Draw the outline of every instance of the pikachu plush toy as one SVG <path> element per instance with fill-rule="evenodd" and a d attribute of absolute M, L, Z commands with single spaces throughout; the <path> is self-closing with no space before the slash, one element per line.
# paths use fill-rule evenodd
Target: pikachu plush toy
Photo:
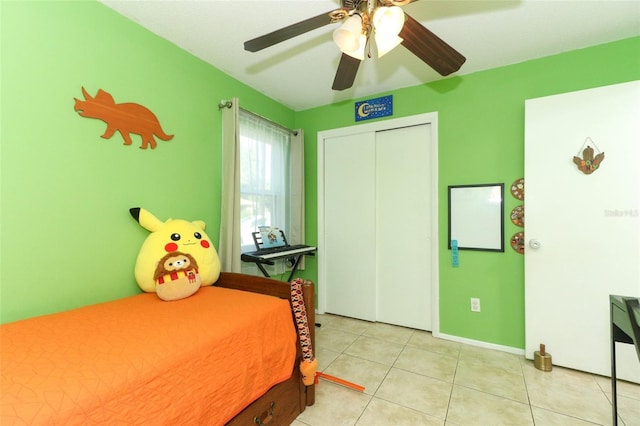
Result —
<path fill-rule="evenodd" d="M 152 233 L 144 241 L 137 258 L 134 271 L 135 278 L 141 289 L 146 292 L 155 292 L 160 299 L 167 301 L 177 300 L 191 296 L 198 291 L 199 287 L 213 284 L 217 281 L 221 268 L 219 257 L 209 237 L 205 232 L 205 223 L 201 221 L 190 221 L 178 219 L 169 219 L 163 222 L 146 210 L 141 208 L 131 208 L 130 212 L 140 225 Z"/>

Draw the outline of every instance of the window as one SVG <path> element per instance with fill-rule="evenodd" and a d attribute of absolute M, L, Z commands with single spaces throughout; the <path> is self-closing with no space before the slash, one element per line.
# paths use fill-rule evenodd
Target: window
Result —
<path fill-rule="evenodd" d="M 258 226 L 265 225 L 276 226 L 284 230 L 287 236 L 290 229 L 290 166 L 291 132 L 277 125 L 241 109 L 239 122 L 240 144 L 240 197 L 241 247 L 242 251 L 251 251 L 255 248 L 251 233 L 258 230 Z"/>

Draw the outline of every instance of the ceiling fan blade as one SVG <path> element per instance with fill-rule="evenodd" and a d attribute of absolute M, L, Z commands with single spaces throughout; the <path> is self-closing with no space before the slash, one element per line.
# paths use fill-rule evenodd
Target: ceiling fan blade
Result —
<path fill-rule="evenodd" d="M 361 61 L 348 55 L 343 53 L 341 57 L 332 87 L 333 90 L 343 90 L 352 87 Z"/>
<path fill-rule="evenodd" d="M 406 20 L 402 29 L 399 35 L 403 40 L 402 45 L 444 77 L 460 69 L 466 58 L 445 42 L 409 15 L 405 14 Z"/>
<path fill-rule="evenodd" d="M 332 16 L 336 11 L 331 11 L 296 23 L 264 35 L 245 42 L 244 45 L 245 50 L 252 52 L 258 51 L 302 34 L 334 22 Z"/>

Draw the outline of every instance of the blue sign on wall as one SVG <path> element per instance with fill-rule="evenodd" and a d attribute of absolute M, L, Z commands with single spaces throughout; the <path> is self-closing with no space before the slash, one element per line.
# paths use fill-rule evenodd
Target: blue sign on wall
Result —
<path fill-rule="evenodd" d="M 382 97 L 355 103 L 355 122 L 360 121 L 393 115 L 393 106 L 392 95 Z"/>

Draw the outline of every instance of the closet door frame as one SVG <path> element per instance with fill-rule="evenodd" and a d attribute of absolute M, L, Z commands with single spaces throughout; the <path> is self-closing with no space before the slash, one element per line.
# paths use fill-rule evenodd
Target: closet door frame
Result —
<path fill-rule="evenodd" d="M 430 166 L 431 176 L 431 236 L 432 269 L 430 275 L 431 294 L 432 334 L 437 337 L 439 333 L 439 273 L 438 192 L 438 115 L 436 111 L 417 115 L 327 130 L 318 132 L 317 143 L 318 196 L 317 200 L 318 232 L 318 313 L 322 314 L 326 312 L 327 290 L 325 283 L 326 271 L 326 265 L 324 261 L 325 241 L 325 225 L 324 202 L 325 197 L 324 184 L 324 171 L 325 167 L 324 156 L 324 143 L 325 139 L 364 133 L 376 132 L 418 125 L 429 124 L 431 132 L 431 162 Z M 357 262 L 357 253 L 354 253 L 354 258 Z"/>

